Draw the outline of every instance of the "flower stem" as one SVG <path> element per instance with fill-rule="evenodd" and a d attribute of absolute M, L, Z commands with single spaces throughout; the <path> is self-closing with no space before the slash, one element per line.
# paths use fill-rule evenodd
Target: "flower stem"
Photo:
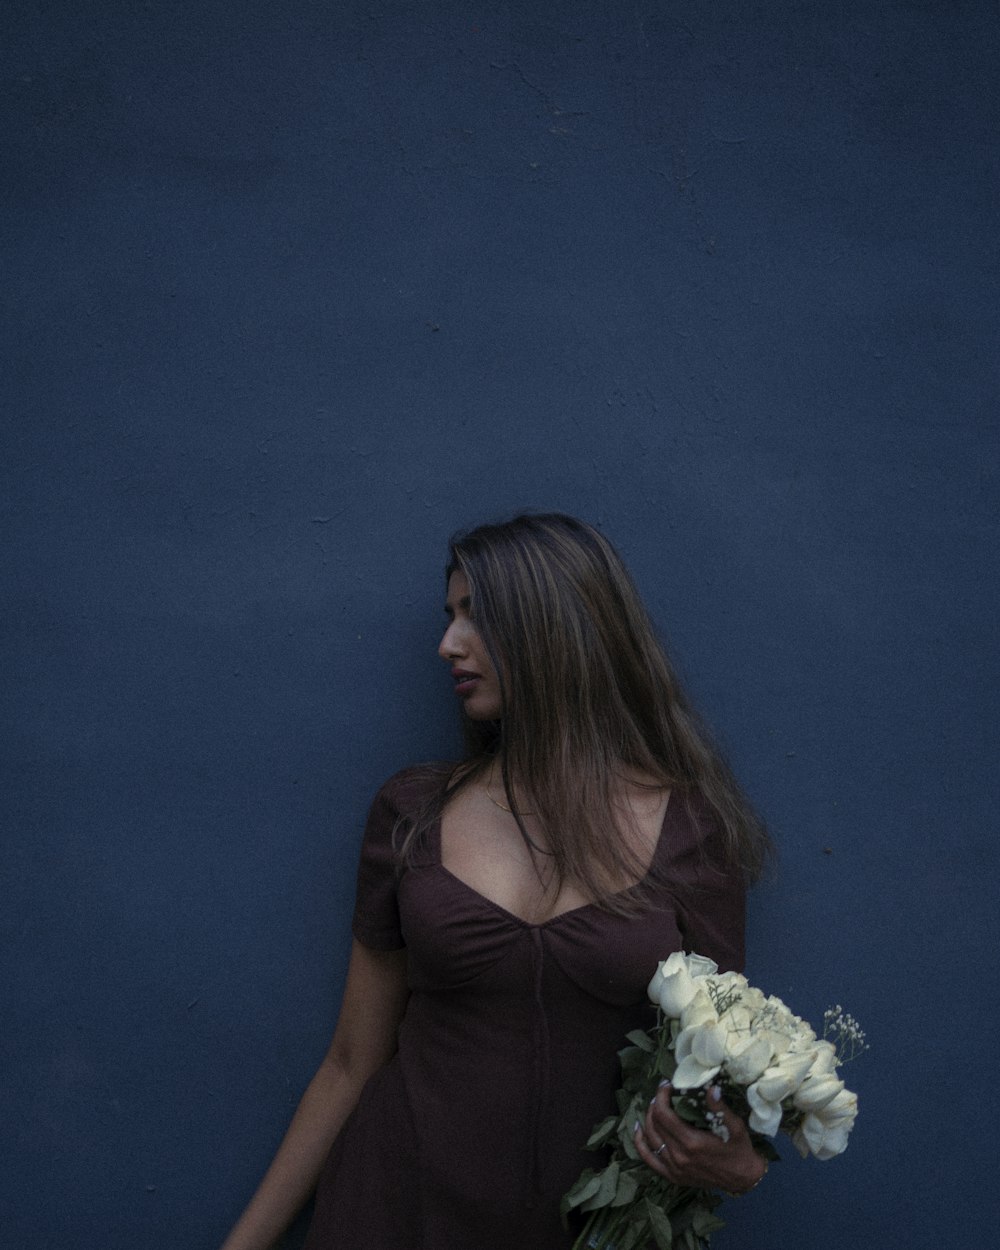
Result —
<path fill-rule="evenodd" d="M 619 1210 L 604 1208 L 591 1213 L 581 1233 L 574 1243 L 573 1250 L 613 1250 L 614 1244 L 613 1238 L 617 1233 L 622 1222 L 622 1217 Z"/>

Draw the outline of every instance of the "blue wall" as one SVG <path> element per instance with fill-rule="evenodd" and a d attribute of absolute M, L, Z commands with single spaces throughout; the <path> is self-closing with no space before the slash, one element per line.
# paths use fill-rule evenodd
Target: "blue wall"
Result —
<path fill-rule="evenodd" d="M 4 766 L 2 1120 L 14 1148 L 0 1174 L 3 1244 L 23 1250 L 212 1250 L 250 1192 L 329 1036 L 344 968 L 356 846 L 370 793 L 397 766 L 455 750 L 452 697 L 436 651 L 444 541 L 453 528 L 524 506 L 560 507 L 599 522 L 625 553 L 687 679 L 781 843 L 781 869 L 753 897 L 750 974 L 813 1019 L 838 999 L 867 1024 L 873 1050 L 848 1073 L 863 1110 L 849 1154 L 827 1165 L 787 1158 L 753 1197 L 732 1204 L 719 1250 L 980 1244 L 981 1216 L 998 1220 L 985 1045 L 998 1020 L 981 959 L 997 946 L 994 700 L 996 551 L 996 6 L 988 0 L 532 2 L 14 2 L 3 10 L 6 352 L 3 375 Z"/>

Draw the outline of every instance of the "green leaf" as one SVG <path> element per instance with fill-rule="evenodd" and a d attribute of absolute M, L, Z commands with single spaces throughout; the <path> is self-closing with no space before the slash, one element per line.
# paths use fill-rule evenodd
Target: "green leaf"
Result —
<path fill-rule="evenodd" d="M 670 1221 L 664 1212 L 654 1204 L 647 1200 L 645 1204 L 650 1225 L 656 1245 L 659 1250 L 671 1250 L 673 1243 L 673 1233 Z"/>
<path fill-rule="evenodd" d="M 672 1080 L 677 1068 L 677 1062 L 674 1054 L 672 1050 L 664 1050 L 660 1057 L 659 1066 L 659 1070 L 661 1077 Z"/>
<path fill-rule="evenodd" d="M 600 1175 L 597 1190 L 581 1204 L 581 1211 L 592 1211 L 610 1205 L 617 1190 L 620 1167 L 617 1161 L 613 1161 Z"/>
<path fill-rule="evenodd" d="M 700 1101 L 692 1097 L 683 1096 L 674 1100 L 673 1108 L 677 1115 L 686 1122 L 699 1127 L 706 1127 L 705 1110 Z"/>
<path fill-rule="evenodd" d="M 626 1037 L 633 1045 L 646 1052 L 651 1053 L 655 1050 L 655 1044 L 652 1038 L 645 1031 L 636 1029 L 626 1034 Z"/>
<path fill-rule="evenodd" d="M 618 1116 L 609 1116 L 595 1127 L 586 1144 L 587 1149 L 598 1149 L 612 1135 L 618 1123 Z"/>
<path fill-rule="evenodd" d="M 632 1223 L 627 1229 L 616 1245 L 615 1250 L 634 1250 L 639 1245 L 645 1234 L 645 1229 L 644 1225 Z"/>
<path fill-rule="evenodd" d="M 634 1170 L 622 1170 L 620 1175 L 615 1195 L 611 1205 L 617 1207 L 629 1205 L 634 1199 L 638 1190 L 638 1179 Z"/>
<path fill-rule="evenodd" d="M 634 1096 L 630 1101 L 619 1123 L 618 1130 L 618 1137 L 621 1148 L 629 1160 L 634 1161 L 638 1160 L 639 1156 L 634 1145 L 633 1137 L 635 1121 L 644 1119 L 644 1105 L 639 1096 Z"/>
<path fill-rule="evenodd" d="M 567 1193 L 563 1200 L 567 1205 L 566 1210 L 570 1210 L 586 1201 L 597 1192 L 601 1184 L 603 1173 L 596 1173 L 591 1169 L 586 1169 Z"/>
<path fill-rule="evenodd" d="M 694 1213 L 692 1218 L 691 1227 L 696 1235 L 701 1238 L 707 1237 L 713 1232 L 720 1230 L 726 1226 L 726 1222 L 713 1214 L 710 1210 L 699 1208 Z"/>
<path fill-rule="evenodd" d="M 632 1132 L 631 1128 L 628 1128 L 623 1125 L 619 1132 L 619 1141 L 621 1149 L 628 1159 L 633 1162 L 638 1161 L 640 1157 L 634 1143 Z"/>
<path fill-rule="evenodd" d="M 623 1078 L 623 1083 L 628 1083 L 628 1081 L 644 1074 L 649 1062 L 649 1056 L 647 1051 L 637 1046 L 630 1046 L 618 1052 Z"/>

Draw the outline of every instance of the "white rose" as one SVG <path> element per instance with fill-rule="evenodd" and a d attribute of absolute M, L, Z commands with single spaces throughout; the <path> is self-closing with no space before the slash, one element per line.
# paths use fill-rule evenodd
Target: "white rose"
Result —
<path fill-rule="evenodd" d="M 719 1017 L 715 1007 L 704 985 L 697 985 L 693 996 L 686 1005 L 680 1014 L 681 1030 L 696 1028 L 708 1023 L 719 1023 Z"/>
<path fill-rule="evenodd" d="M 774 1103 L 764 1097 L 759 1090 L 759 1081 L 748 1087 L 746 1092 L 751 1111 L 748 1121 L 750 1127 L 753 1131 L 772 1137 L 776 1134 L 780 1126 L 782 1111 L 780 1103 Z"/>
<path fill-rule="evenodd" d="M 804 1029 L 812 1036 L 812 1031 L 806 1023 L 792 1013 L 780 998 L 772 995 L 765 1000 L 762 1011 L 767 1027 L 775 1031 L 784 1033 L 791 1040 L 798 1038 Z"/>
<path fill-rule="evenodd" d="M 769 1102 L 778 1103 L 798 1089 L 810 1070 L 813 1057 L 811 1053 L 795 1054 L 790 1052 L 781 1056 L 777 1062 L 767 1069 L 757 1083 L 761 1096 Z"/>
<path fill-rule="evenodd" d="M 794 1053 L 802 1053 L 806 1051 L 815 1052 L 817 1041 L 815 1033 L 808 1025 L 798 1021 L 789 1032 L 790 1042 L 790 1050 Z"/>
<path fill-rule="evenodd" d="M 741 995 L 741 1001 L 746 1008 L 755 1014 L 757 1014 L 762 1010 L 766 1003 L 766 998 L 762 991 L 757 987 L 753 986 L 747 986 L 743 991 Z"/>
<path fill-rule="evenodd" d="M 808 1112 L 817 1112 L 826 1107 L 844 1088 L 844 1083 L 831 1073 L 819 1074 L 811 1073 L 795 1093 L 793 1097 L 793 1103 L 798 1109 Z"/>
<path fill-rule="evenodd" d="M 815 1045 L 815 1056 L 811 1070 L 811 1075 L 831 1074 L 836 1070 L 838 1063 L 836 1048 L 827 1040 L 818 1040 Z"/>
<path fill-rule="evenodd" d="M 776 1055 L 797 1055 L 814 1052 L 816 1047 L 816 1035 L 809 1026 L 790 1013 L 780 1004 L 780 1000 L 769 1000 L 759 1018 L 758 1031 L 768 1037 Z"/>
<path fill-rule="evenodd" d="M 697 979 L 717 971 L 717 965 L 707 958 L 693 954 L 689 956 L 680 951 L 671 954 L 657 969 L 648 986 L 648 997 L 670 1018 L 679 1018 L 684 1008 L 694 996 L 697 987 L 695 983 Z"/>
<path fill-rule="evenodd" d="M 782 1056 L 791 1051 L 791 1040 L 785 1031 L 765 1026 L 756 1030 L 760 1036 L 766 1037 L 773 1050 L 775 1056 Z"/>
<path fill-rule="evenodd" d="M 746 1086 L 756 1081 L 768 1067 L 773 1057 L 772 1047 L 766 1037 L 749 1034 L 731 1032 L 728 1037 L 725 1065 L 729 1074 L 739 1085 Z"/>
<path fill-rule="evenodd" d="M 734 971 L 729 971 L 725 973 L 717 974 L 714 979 L 719 988 L 728 995 L 738 992 L 741 997 L 749 987 L 746 977 Z"/>
<path fill-rule="evenodd" d="M 798 1131 L 811 1153 L 820 1160 L 827 1160 L 841 1153 L 846 1149 L 852 1124 L 846 1123 L 827 1125 L 815 1115 L 807 1115 Z"/>
<path fill-rule="evenodd" d="M 764 1003 L 776 1019 L 792 1022 L 795 1018 L 782 999 L 775 995 L 768 995 Z"/>
<path fill-rule="evenodd" d="M 857 1095 L 849 1090 L 843 1089 L 817 1113 L 824 1122 L 830 1124 L 837 1124 L 848 1120 L 852 1125 L 857 1113 Z"/>
<path fill-rule="evenodd" d="M 671 1082 L 678 1091 L 702 1087 L 718 1074 L 725 1056 L 727 1034 L 716 1019 L 703 1024 L 681 1030 L 675 1044 L 675 1056 L 678 1062 Z"/>
<path fill-rule="evenodd" d="M 803 1156 L 810 1153 L 822 1161 L 831 1158 L 844 1151 L 857 1114 L 857 1095 L 843 1088 L 827 1105 L 818 1111 L 807 1114 L 793 1137 L 793 1142 Z"/>
<path fill-rule="evenodd" d="M 718 974 L 718 966 L 716 962 L 707 957 L 692 952 L 685 957 L 689 973 L 695 979 L 706 976 Z"/>
<path fill-rule="evenodd" d="M 753 1013 L 739 1001 L 724 1012 L 722 1018 L 729 1033 L 749 1036 L 753 1027 Z"/>
<path fill-rule="evenodd" d="M 747 1090 L 747 1098 L 751 1108 L 751 1114 L 748 1121 L 751 1129 L 772 1137 L 777 1131 L 782 1117 L 782 1101 L 800 1087 L 810 1069 L 812 1058 L 812 1053 L 800 1055 L 786 1053 L 779 1058 L 777 1063 L 769 1067 Z"/>

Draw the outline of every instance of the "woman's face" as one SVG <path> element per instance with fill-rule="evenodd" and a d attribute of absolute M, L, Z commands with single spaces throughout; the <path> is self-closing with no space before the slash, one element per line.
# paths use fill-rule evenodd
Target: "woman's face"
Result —
<path fill-rule="evenodd" d="M 440 656 L 450 663 L 456 694 L 463 700 L 465 712 L 473 720 L 498 720 L 501 712 L 501 695 L 498 677 L 470 614 L 470 589 L 465 575 L 456 571 L 449 578 L 445 610 L 449 622 L 438 649 Z"/>

